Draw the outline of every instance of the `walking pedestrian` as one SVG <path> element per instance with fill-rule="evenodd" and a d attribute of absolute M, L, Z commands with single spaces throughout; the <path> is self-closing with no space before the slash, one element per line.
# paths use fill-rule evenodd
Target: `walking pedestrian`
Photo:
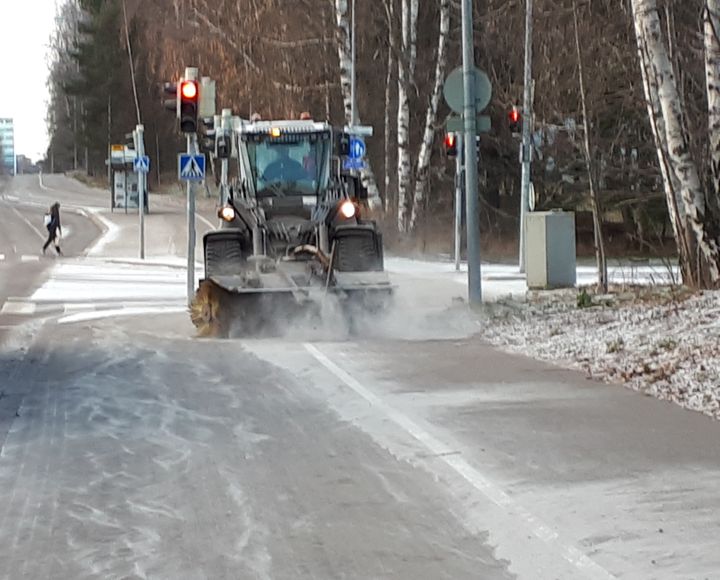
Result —
<path fill-rule="evenodd" d="M 60 206 L 59 202 L 55 202 L 50 208 L 45 217 L 46 226 L 48 231 L 48 238 L 43 247 L 43 254 L 45 253 L 50 244 L 54 244 L 57 255 L 63 255 L 59 244 L 62 233 L 62 229 L 60 221 Z"/>

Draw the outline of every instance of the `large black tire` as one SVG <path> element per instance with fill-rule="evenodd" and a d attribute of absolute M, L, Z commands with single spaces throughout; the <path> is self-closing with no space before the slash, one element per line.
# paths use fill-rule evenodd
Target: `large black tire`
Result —
<path fill-rule="evenodd" d="M 240 273 L 246 266 L 247 257 L 252 254 L 252 243 L 243 230 L 227 229 L 207 233 L 204 238 L 205 270 L 206 277 L 236 274 Z"/>

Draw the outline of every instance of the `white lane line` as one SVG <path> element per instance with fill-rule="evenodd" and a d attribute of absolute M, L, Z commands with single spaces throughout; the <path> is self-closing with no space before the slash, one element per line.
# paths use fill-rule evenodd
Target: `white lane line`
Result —
<path fill-rule="evenodd" d="M 6 302 L 0 311 L 0 314 L 25 315 L 31 315 L 35 313 L 37 306 L 35 303 L 29 302 Z"/>
<path fill-rule="evenodd" d="M 381 411 L 385 416 L 422 444 L 435 456 L 446 464 L 490 501 L 506 512 L 508 516 L 518 518 L 530 532 L 577 569 L 590 574 L 593 579 L 609 580 L 616 578 L 576 547 L 566 543 L 559 538 L 559 534 L 521 506 L 497 485 L 484 476 L 451 448 L 421 427 L 410 418 L 388 404 L 380 397 L 366 388 L 356 379 L 333 362 L 313 344 L 305 343 L 304 348 L 330 372 L 374 407 Z"/>
<path fill-rule="evenodd" d="M 22 255 L 21 258 L 21 262 L 37 262 L 40 260 L 40 256 L 36 255 Z"/>
<path fill-rule="evenodd" d="M 42 234 L 36 227 L 35 225 L 31 223 L 28 219 L 19 212 L 16 208 L 12 207 L 12 211 L 26 223 L 38 236 L 42 240 L 46 240 L 46 235 Z"/>
<path fill-rule="evenodd" d="M 5 259 L 5 254 L 0 254 L 0 261 L 4 261 Z"/>
<path fill-rule="evenodd" d="M 85 255 L 90 256 L 101 255 L 105 247 L 119 236 L 121 228 L 116 224 L 102 215 L 99 211 L 92 209 L 88 209 L 89 213 L 101 223 L 105 230 L 93 244 L 93 245 L 84 251 Z"/>
<path fill-rule="evenodd" d="M 217 225 L 212 223 L 204 217 L 198 213 L 196 213 L 196 218 L 201 221 L 205 224 L 212 230 L 213 230 L 217 229 Z"/>
<path fill-rule="evenodd" d="M 59 324 L 66 324 L 96 320 L 107 318 L 126 316 L 132 316 L 144 314 L 157 314 L 178 313 L 187 312 L 187 306 L 162 306 L 160 307 L 129 307 L 111 310 L 80 312 L 62 317 L 56 322 Z"/>
<path fill-rule="evenodd" d="M 54 189 L 46 186 L 45 185 L 43 181 L 43 174 L 39 172 L 38 176 L 39 180 L 39 185 L 43 190 L 48 191 L 55 191 Z"/>

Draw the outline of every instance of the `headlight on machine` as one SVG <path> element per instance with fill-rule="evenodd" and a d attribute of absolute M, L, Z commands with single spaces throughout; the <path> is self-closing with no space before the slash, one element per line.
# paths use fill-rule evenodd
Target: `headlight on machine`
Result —
<path fill-rule="evenodd" d="M 356 214 L 356 207 L 354 203 L 350 200 L 344 200 L 341 204 L 339 209 L 340 213 L 344 218 L 348 219 L 353 218 Z"/>
<path fill-rule="evenodd" d="M 219 216 L 226 222 L 231 222 L 235 219 L 236 215 L 235 209 L 231 206 L 223 206 L 219 212 Z"/>

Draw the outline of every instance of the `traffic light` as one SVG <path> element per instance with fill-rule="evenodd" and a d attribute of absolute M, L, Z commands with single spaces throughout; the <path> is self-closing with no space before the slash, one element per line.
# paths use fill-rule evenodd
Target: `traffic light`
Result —
<path fill-rule="evenodd" d="M 190 80 L 184 80 L 179 83 L 179 99 L 180 105 L 179 109 L 180 127 L 181 132 L 186 133 L 197 133 L 198 106 L 199 98 L 198 82 Z"/>
<path fill-rule="evenodd" d="M 178 83 L 166 82 L 163 86 L 163 105 L 165 109 L 177 115 L 178 109 Z"/>
<path fill-rule="evenodd" d="M 216 147 L 216 156 L 220 159 L 228 159 L 231 154 L 231 143 L 229 135 L 228 136 L 224 130 L 217 136 Z"/>
<path fill-rule="evenodd" d="M 521 123 L 522 117 L 519 109 L 517 106 L 513 106 L 508 115 L 509 128 L 513 134 L 519 134 L 521 131 Z"/>
<path fill-rule="evenodd" d="M 458 153 L 457 144 L 457 136 L 453 133 L 446 133 L 444 141 L 445 152 L 448 157 L 456 157 Z"/>

